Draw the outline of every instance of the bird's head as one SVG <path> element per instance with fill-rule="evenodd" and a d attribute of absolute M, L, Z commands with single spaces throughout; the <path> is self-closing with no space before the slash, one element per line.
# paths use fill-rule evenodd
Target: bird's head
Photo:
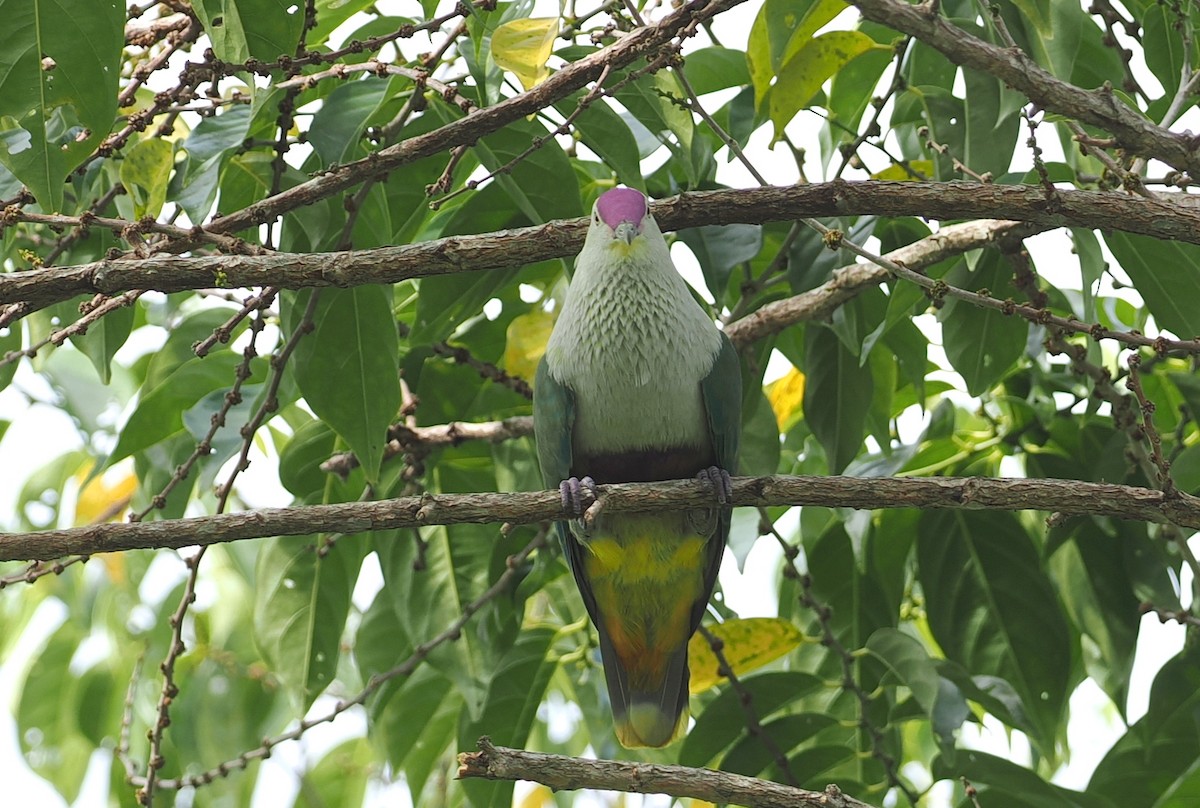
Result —
<path fill-rule="evenodd" d="M 644 234 L 648 222 L 652 222 L 646 195 L 637 190 L 628 188 L 615 188 L 602 194 L 594 205 L 591 228 L 599 230 L 610 239 L 610 245 L 626 255 Z"/>

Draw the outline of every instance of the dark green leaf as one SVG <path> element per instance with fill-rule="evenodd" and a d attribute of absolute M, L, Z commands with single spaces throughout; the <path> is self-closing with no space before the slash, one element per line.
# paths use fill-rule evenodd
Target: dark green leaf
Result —
<path fill-rule="evenodd" d="M 728 88 L 745 86 L 751 83 L 745 53 L 728 47 L 712 46 L 693 51 L 686 56 L 685 67 L 685 76 L 698 96 Z"/>
<path fill-rule="evenodd" d="M 763 243 L 762 227 L 758 225 L 736 224 L 723 226 L 707 226 L 685 229 L 677 232 L 677 237 L 689 247 L 698 260 L 708 288 L 719 306 L 723 302 L 730 275 L 734 268 L 758 255 Z"/>
<path fill-rule="evenodd" d="M 1200 335 L 1200 308 L 1191 304 L 1200 297 L 1200 249 L 1194 245 L 1119 232 L 1105 233 L 1105 240 L 1116 259 L 1132 280 L 1135 287 L 1159 325 L 1185 340 Z"/>
<path fill-rule="evenodd" d="M 689 766 L 706 766 L 737 739 L 745 734 L 745 708 L 742 703 L 742 696 L 731 687 L 725 686 L 717 697 L 697 716 L 695 725 L 685 738 L 679 753 L 679 764 Z M 749 697 L 751 706 L 760 720 L 765 719 L 780 708 L 821 688 L 823 682 L 813 674 L 797 672 L 769 672 L 740 679 L 741 688 Z"/>
<path fill-rule="evenodd" d="M 939 674 L 936 663 L 917 639 L 896 629 L 882 628 L 870 636 L 866 648 L 884 662 L 900 684 L 908 688 L 925 713 L 930 717 L 936 737 L 943 750 L 953 750 L 954 736 L 970 714 L 966 701 L 954 685 Z"/>
<path fill-rule="evenodd" d="M 551 675 L 557 667 L 557 661 L 550 651 L 556 632 L 545 627 L 528 629 L 520 634 L 516 643 L 500 660 L 491 679 L 482 713 L 478 720 L 463 720 L 459 733 L 459 749 L 472 749 L 481 736 L 488 735 L 499 745 L 523 748 Z M 511 806 L 513 799 L 513 781 L 490 782 L 473 778 L 462 781 L 465 790 L 473 806 Z"/>
<path fill-rule="evenodd" d="M 644 190 L 638 145 L 628 123 L 602 98 L 591 103 L 576 119 L 575 128 L 584 144 L 598 155 L 615 173 L 622 184 Z M 555 105 L 561 114 L 570 114 L 584 94 L 582 91 Z"/>
<path fill-rule="evenodd" d="M 72 343 L 89 358 L 94 366 L 102 384 L 108 385 L 112 381 L 111 363 L 114 355 L 125 343 L 131 333 L 135 313 L 133 307 L 122 307 L 108 313 L 96 323 L 90 326 L 84 334 L 71 336 Z"/>
<path fill-rule="evenodd" d="M 284 684 L 302 713 L 333 680 L 340 654 L 341 637 L 350 607 L 350 598 L 368 545 L 365 536 L 344 536 L 320 553 L 322 537 L 305 536 L 268 539 L 258 557 L 253 627 L 255 640 L 275 676 Z"/>
<path fill-rule="evenodd" d="M 110 131 L 114 117 L 125 19 L 125 7 L 115 0 L 100 0 L 72 5 L 69 10 L 46 0 L 0 0 L 0 54 L 4 55 L 0 65 L 0 162 L 31 190 L 44 212 L 55 212 L 63 209 L 63 182 Z"/>
<path fill-rule="evenodd" d="M 399 350 L 398 333 L 391 309 L 390 291 L 383 286 L 321 289 L 312 314 L 313 332 L 299 341 L 291 363 L 300 390 L 313 411 L 338 432 L 358 458 L 369 482 L 377 482 L 388 427 L 396 416 L 400 403 L 398 372 Z M 314 292 L 307 290 L 296 294 L 284 317 L 290 333 L 295 333 Z"/>
<path fill-rule="evenodd" d="M 962 300 L 948 298 L 939 316 L 942 322 L 944 350 L 951 364 L 965 380 L 968 393 L 977 396 L 987 391 L 1004 376 L 1023 351 L 1028 330 L 1027 322 L 993 309 L 984 309 Z M 973 270 L 968 270 L 964 261 L 946 276 L 946 281 L 952 285 L 972 291 L 988 290 L 992 297 L 1002 299 L 1015 295 L 1010 283 L 1011 269 L 999 251 L 989 250 L 984 252 Z"/>
<path fill-rule="evenodd" d="M 218 58 L 227 62 L 243 62 L 252 57 L 261 61 L 275 61 L 281 56 L 295 56 L 304 22 L 304 4 L 284 0 L 198 0 L 193 7 L 211 39 L 213 48 Z"/>
<path fill-rule="evenodd" d="M 815 713 L 801 713 L 781 717 L 763 724 L 762 731 L 785 755 L 821 731 L 837 723 L 836 719 L 830 715 Z M 776 763 L 774 751 L 765 744 L 762 738 L 753 735 L 742 738 L 723 758 L 720 766 L 721 770 L 752 776 L 756 776 Z M 825 770 L 853 756 L 852 750 L 844 746 L 833 752 L 834 747 L 819 747 L 807 750 L 796 756 L 805 762 L 796 768 L 805 778 L 818 776 Z"/>
<path fill-rule="evenodd" d="M 963 776 L 974 785 L 986 785 L 991 787 L 980 799 L 990 795 L 996 797 L 1001 804 L 1033 808 L 1110 808 L 1112 803 L 1050 784 L 1036 773 L 1009 760 L 982 752 L 972 750 L 958 752 L 952 764 L 940 756 L 933 762 L 933 775 L 939 779 L 957 779 Z"/>
<path fill-rule="evenodd" d="M 831 473 L 838 474 L 853 460 L 861 447 L 865 431 L 865 424 L 873 393 L 873 382 L 870 369 L 860 366 L 857 357 L 848 350 L 832 329 L 814 325 L 806 329 L 805 360 L 806 385 L 804 395 L 805 420 L 825 449 Z"/>
<path fill-rule="evenodd" d="M 1000 676 L 1015 688 L 1033 725 L 1031 740 L 1048 756 L 1052 756 L 1065 714 L 1072 667 L 1079 650 L 1049 579 L 1041 567 L 1034 544 L 1014 516 L 1003 512 L 958 511 L 946 512 L 929 511 L 923 515 L 917 545 L 920 582 L 925 594 L 930 631 L 949 659 L 959 662 L 973 673 Z"/>

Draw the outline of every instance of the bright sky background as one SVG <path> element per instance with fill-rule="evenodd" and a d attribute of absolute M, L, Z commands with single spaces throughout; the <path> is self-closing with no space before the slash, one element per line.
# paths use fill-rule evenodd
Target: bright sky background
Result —
<path fill-rule="evenodd" d="M 67 417 L 51 405 L 55 394 L 24 364 L 12 386 L 0 393 L 0 417 L 14 422 L 0 443 L 0 521 L 10 522 L 19 489 L 32 469 L 25 458 L 37 458 L 39 463 L 78 446 L 77 432 Z M 63 605 L 52 599 L 44 602 L 0 673 L 0 762 L 6 795 L 21 805 L 60 806 L 66 804 L 55 790 L 30 771 L 19 751 L 16 725 L 12 716 L 25 668 L 66 615 Z M 1124 730 L 1115 709 L 1096 685 L 1087 679 L 1071 699 L 1072 719 L 1068 733 L 1073 756 L 1054 781 L 1076 789 L 1085 785 L 1097 763 Z M 297 791 L 295 774 L 341 741 L 364 732 L 365 721 L 360 710 L 308 732 L 301 743 L 283 744 L 260 768 L 254 803 L 257 808 L 280 805 Z M 740 574 L 728 555 L 720 577 L 727 602 L 743 616 L 775 614 L 774 582 L 781 554 L 773 541 L 756 544 Z M 1183 647 L 1183 627 L 1162 624 L 1149 615 L 1143 621 L 1128 708 L 1131 722 L 1144 714 L 1151 680 L 1161 665 Z M 1064 233 L 1051 231 L 1026 241 L 1041 276 L 1065 288 L 1079 288 L 1078 267 Z M 1022 735 L 990 720 L 981 728 L 964 725 L 960 743 L 1024 762 L 1029 761 L 1029 748 Z M 753 137 L 745 153 L 777 185 L 797 181 L 797 168 L 786 150 L 770 151 L 768 127 Z M 291 496 L 281 488 L 269 462 L 255 462 L 240 488 L 253 507 L 289 504 Z M 84 788 L 74 805 L 83 808 L 104 805 L 111 755 L 100 751 L 94 756 Z M 719 35 L 730 46 L 744 47 L 758 3 L 748 3 L 720 16 Z M 787 129 L 797 144 L 808 146 L 808 176 L 821 177 L 816 134 L 821 122 L 811 113 L 802 112 Z M 161 598 L 183 576 L 183 563 L 167 554 L 154 565 L 142 592 Z M 408 803 L 406 786 L 370 787 L 368 805 L 397 806 Z M 687 248 L 676 243 L 673 255 L 682 274 L 698 289 L 704 290 L 699 269 Z M 367 565 L 356 590 L 355 602 L 365 608 L 381 582 L 377 567 Z M 722 162 L 717 179 L 732 187 L 750 187 L 756 183 L 742 165 Z M 928 314 L 917 321 L 934 342 L 931 356 L 947 366 L 938 344 L 941 330 Z M 151 339 L 131 342 L 118 356 L 118 362 L 127 362 L 158 345 Z M 389 13 L 421 16 L 415 2 L 387 0 L 378 4 Z M 1039 140 L 1047 160 L 1062 160 L 1057 140 L 1046 128 Z M 901 435 L 914 438 L 923 426 L 920 412 L 902 419 Z M 1019 146 L 1011 168 L 1024 171 L 1033 165 L 1027 148 Z M 557 0 L 537 0 L 535 15 L 552 16 L 558 12 Z M 777 355 L 768 370 L 768 381 L 785 373 L 788 363 Z M 1200 119 L 1193 108 L 1174 128 L 1199 128 Z M 1150 89 L 1157 85 L 1143 64 L 1134 63 L 1140 81 Z M 330 710 L 332 698 L 320 698 L 309 714 L 316 717 Z M 829 27 L 845 28 L 856 18 L 850 8 Z M 578 805 L 599 805 L 605 802 L 594 798 L 578 800 Z M 666 799 L 645 799 L 646 806 L 667 805 Z M 347 33 L 362 22 L 354 19 L 341 29 Z M 963 403 L 973 401 L 963 391 L 954 398 Z M 1183 593 L 1191 591 L 1185 570 Z M 719 94 L 710 109 L 727 100 Z M 1192 547 L 1200 552 L 1200 541 L 1193 537 Z M 528 788 L 519 783 L 518 796 Z M 172 78 L 178 70 L 165 71 Z"/>

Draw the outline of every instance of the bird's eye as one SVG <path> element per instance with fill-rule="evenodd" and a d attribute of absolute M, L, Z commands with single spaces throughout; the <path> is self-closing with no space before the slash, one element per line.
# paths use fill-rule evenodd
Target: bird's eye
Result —
<path fill-rule="evenodd" d="M 594 211 L 593 216 L 593 221 L 598 224 L 599 224 L 600 221 L 600 217 L 598 211 Z"/>

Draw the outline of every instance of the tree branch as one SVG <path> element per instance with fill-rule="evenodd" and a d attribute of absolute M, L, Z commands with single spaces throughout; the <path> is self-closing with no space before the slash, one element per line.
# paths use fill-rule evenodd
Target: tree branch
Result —
<path fill-rule="evenodd" d="M 496 780 L 524 780 L 541 783 L 555 790 L 595 789 L 686 797 L 721 804 L 751 805 L 759 808 L 872 808 L 867 804 L 843 794 L 836 785 L 827 786 L 824 792 L 814 792 L 751 777 L 708 769 L 669 765 L 575 758 L 566 756 L 531 752 L 493 745 L 486 736 L 478 740 L 478 752 L 459 753 L 458 779 L 473 777 Z"/>
<path fill-rule="evenodd" d="M 83 294 L 114 294 L 134 289 L 177 292 L 201 288 L 272 286 L 295 288 L 391 283 L 420 277 L 478 270 L 507 268 L 577 254 L 587 229 L 586 217 L 481 235 L 448 237 L 414 244 L 359 251 L 306 254 L 230 255 L 183 258 L 164 255 L 137 260 L 109 259 L 81 265 L 38 269 L 0 275 L 0 304 L 21 302 L 42 307 Z M 665 231 L 699 226 L 795 220 L 799 218 L 853 215 L 919 216 L 940 220 L 990 218 L 1001 210 L 1006 218 L 1048 229 L 1067 225 L 1128 232 L 1200 244 L 1200 208 L 1171 201 L 1100 192 L 1058 190 L 1050 200 L 1039 187 L 956 183 L 834 181 L 829 183 L 686 193 L 651 205 L 653 213 Z"/>
<path fill-rule="evenodd" d="M 835 270 L 832 279 L 809 291 L 769 303 L 729 325 L 725 330 L 736 347 L 747 345 L 799 322 L 825 319 L 846 301 L 890 278 L 890 272 L 877 264 L 856 263 Z M 887 253 L 883 258 L 915 270 L 920 270 L 946 259 L 974 249 L 985 247 L 1007 238 L 1024 238 L 1048 228 L 1039 225 L 1013 221 L 984 219 L 947 226 L 925 238 Z"/>
<path fill-rule="evenodd" d="M 45 560 L 72 554 L 90 554 L 150 548 L 175 548 L 273 536 L 295 536 L 331 532 L 347 534 L 434 525 L 505 522 L 523 524 L 569 518 L 556 491 L 427 495 L 376 501 L 289 507 L 140 523 L 112 523 L 27 533 L 0 533 L 0 561 Z M 877 478 L 778 475 L 734 478 L 732 503 L 736 506 L 814 505 L 862 509 L 907 508 L 1037 510 L 1175 524 L 1200 530 L 1200 497 L 1124 485 L 1052 479 L 970 478 Z M 708 507 L 713 503 L 707 488 L 693 480 L 599 485 L 600 497 L 584 517 L 592 520 L 601 511 L 638 512 Z"/>
<path fill-rule="evenodd" d="M 1022 93 L 1040 107 L 1104 129 L 1114 135 L 1118 145 L 1141 155 L 1157 158 L 1180 170 L 1195 174 L 1200 170 L 1196 138 L 1189 134 L 1176 133 L 1154 123 L 1115 97 L 1109 84 L 1097 90 L 1086 90 L 1058 79 L 1018 48 L 1003 48 L 972 35 L 940 16 L 927 4 L 914 5 L 904 0 L 848 0 L 859 9 L 863 17 L 914 37 L 939 51 L 955 64 L 987 72 Z"/>

